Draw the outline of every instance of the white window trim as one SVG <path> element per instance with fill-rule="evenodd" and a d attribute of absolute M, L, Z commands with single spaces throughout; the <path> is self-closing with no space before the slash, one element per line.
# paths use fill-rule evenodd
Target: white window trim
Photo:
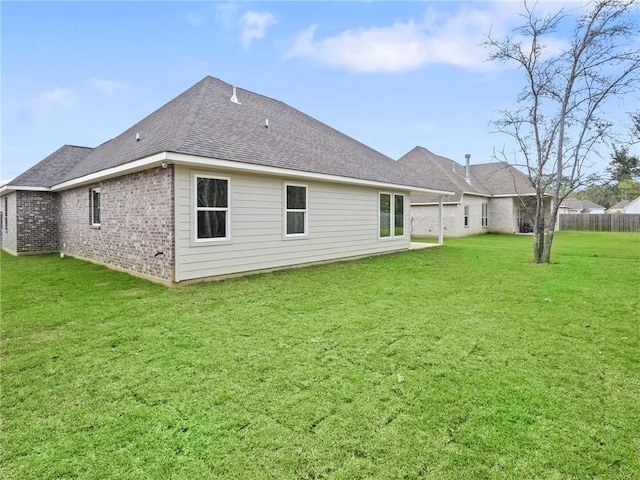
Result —
<path fill-rule="evenodd" d="M 90 191 L 90 216 L 91 226 L 97 227 L 101 226 L 102 210 L 102 197 L 100 188 L 92 188 Z M 96 222 L 94 214 L 94 195 L 96 192 L 100 198 L 100 204 L 98 208 L 100 216 L 100 221 Z"/>
<path fill-rule="evenodd" d="M 393 238 L 392 226 L 393 224 L 392 220 L 393 214 L 393 195 L 391 192 L 383 191 L 379 191 L 377 196 L 378 200 L 377 213 L 377 224 L 378 240 L 388 240 Z M 389 195 L 390 199 L 389 226 L 390 229 L 389 236 L 381 236 L 381 229 L 382 225 L 381 221 L 382 217 L 381 206 L 381 199 L 382 195 Z"/>
<path fill-rule="evenodd" d="M 308 185 L 299 183 L 289 183 L 285 182 L 283 185 L 283 210 L 284 214 L 283 219 L 283 234 L 286 239 L 295 238 L 307 238 L 309 235 L 309 227 L 308 223 L 309 215 L 309 189 Z M 305 187 L 305 209 L 287 209 L 287 186 L 298 187 Z M 287 233 L 287 216 L 288 212 L 304 212 L 304 233 L 299 233 L 291 234 Z"/>
<path fill-rule="evenodd" d="M 193 214 L 192 223 L 192 241 L 197 244 L 207 244 L 223 242 L 227 242 L 231 240 L 231 188 L 231 178 L 207 173 L 199 173 L 195 172 L 192 177 L 192 210 Z M 227 181 L 227 207 L 198 207 L 197 196 L 198 178 L 207 178 Z M 227 212 L 225 219 L 225 237 L 207 238 L 198 238 L 198 211 L 223 211 Z"/>
<path fill-rule="evenodd" d="M 407 203 L 406 202 L 406 195 L 403 193 L 396 193 L 385 191 L 378 191 L 378 197 L 377 222 L 378 240 L 386 241 L 387 240 L 402 238 L 406 236 L 406 227 L 405 216 Z M 381 195 L 390 195 L 390 217 L 389 221 L 390 227 L 390 232 L 389 236 L 381 236 Z M 396 235 L 395 231 L 395 198 L 399 196 L 403 197 L 403 235 Z"/>
<path fill-rule="evenodd" d="M 463 222 L 464 228 L 469 228 L 470 224 L 470 210 L 469 205 L 464 205 L 463 208 Z"/>
<path fill-rule="evenodd" d="M 488 228 L 488 219 L 489 215 L 488 208 L 488 204 L 489 203 L 486 202 L 482 203 L 482 213 L 481 222 L 482 228 Z"/>

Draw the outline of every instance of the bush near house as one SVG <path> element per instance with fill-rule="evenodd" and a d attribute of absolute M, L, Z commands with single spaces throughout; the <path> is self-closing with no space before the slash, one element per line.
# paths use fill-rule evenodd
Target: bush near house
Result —
<path fill-rule="evenodd" d="M 635 234 L 559 232 L 553 265 L 532 265 L 530 237 L 491 235 L 450 240 L 444 248 L 418 250 L 355 261 L 169 288 L 70 258 L 1 256 L 2 370 L 1 478 L 254 478 L 640 478 L 640 385 L 638 381 L 638 272 L 640 268 L 640 237 Z"/>

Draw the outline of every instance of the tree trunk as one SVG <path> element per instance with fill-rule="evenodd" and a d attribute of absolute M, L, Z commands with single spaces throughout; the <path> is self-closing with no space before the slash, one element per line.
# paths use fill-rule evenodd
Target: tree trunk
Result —
<path fill-rule="evenodd" d="M 538 263 L 550 263 L 550 257 L 552 244 L 554 237 L 554 230 L 550 229 L 546 234 L 543 249 L 541 256 L 541 261 Z"/>
<path fill-rule="evenodd" d="M 543 260 L 544 249 L 546 244 L 545 226 L 544 193 L 539 192 L 536 196 L 536 205 L 533 230 L 534 230 L 533 249 L 533 257 L 534 263 L 548 263 Z"/>

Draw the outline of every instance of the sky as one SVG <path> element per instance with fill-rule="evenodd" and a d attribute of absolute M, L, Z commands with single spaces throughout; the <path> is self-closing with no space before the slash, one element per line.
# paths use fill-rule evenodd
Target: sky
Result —
<path fill-rule="evenodd" d="M 208 75 L 286 103 L 396 160 L 418 145 L 464 164 L 464 154 L 471 153 L 471 163 L 491 162 L 494 151 L 516 152 L 504 134 L 497 134 L 491 122 L 499 119 L 499 111 L 512 107 L 522 84 L 522 72 L 486 60 L 488 52 L 482 45 L 490 30 L 497 36 L 507 35 L 520 20 L 521 1 L 484 2 L 425 2 L 377 1 L 329 2 L 267 1 L 211 2 L 164 1 L 60 2 L 1 1 L 0 5 L 1 47 L 1 135 L 0 178 L 5 180 L 17 176 L 65 144 L 95 147 L 122 132 Z M 614 104 L 614 116 L 622 125 L 638 105 L 627 101 Z M 593 158 L 593 171 L 603 170 L 609 161 Z M 556 9 L 560 4 L 542 1 L 539 8 Z M 581 6 L 582 2 L 566 2 L 572 9 Z"/>

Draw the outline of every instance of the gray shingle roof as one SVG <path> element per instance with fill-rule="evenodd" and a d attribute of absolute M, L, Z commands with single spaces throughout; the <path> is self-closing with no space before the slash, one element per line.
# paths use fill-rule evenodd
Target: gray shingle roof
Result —
<path fill-rule="evenodd" d="M 490 193 L 478 182 L 471 178 L 471 184 L 468 184 L 465 179 L 465 167 L 448 158 L 437 155 L 425 148 L 418 146 L 400 158 L 398 162 L 414 170 L 422 177 L 429 179 L 435 183 L 443 186 L 444 190 L 455 191 L 454 195 L 449 195 L 444 197 L 444 202 L 459 202 L 463 192 L 469 192 L 479 194 L 489 195 Z M 421 195 L 412 197 L 412 202 L 421 203 L 437 202 L 440 197 L 429 195 Z"/>
<path fill-rule="evenodd" d="M 529 182 L 527 176 L 512 166 L 504 162 L 470 165 L 470 184 L 465 180 L 466 174 L 464 166 L 448 158 L 437 155 L 423 147 L 417 146 L 397 161 L 415 170 L 420 175 L 442 185 L 445 189 L 452 190 L 456 194 L 443 197 L 445 202 L 460 202 L 463 193 L 482 195 L 520 195 L 533 193 L 534 191 Z M 412 196 L 412 203 L 426 203 L 437 202 L 440 197 L 431 195 Z"/>
<path fill-rule="evenodd" d="M 609 208 L 612 209 L 622 209 L 631 203 L 631 201 L 629 200 L 621 200 L 611 207 Z"/>
<path fill-rule="evenodd" d="M 577 210 L 594 209 L 604 209 L 604 207 L 593 202 L 589 200 L 583 200 L 575 198 L 565 198 L 559 206 Z"/>
<path fill-rule="evenodd" d="M 412 170 L 388 157 L 281 102 L 243 89 L 237 88 L 238 104 L 231 102 L 232 86 L 215 78 L 208 76 L 118 136 L 97 147 L 65 174 L 62 180 L 66 181 L 114 167 L 160 152 L 173 152 L 302 171 L 441 190 L 442 186 L 415 175 Z M 135 141 L 138 133 L 141 140 Z M 270 127 L 265 128 L 266 119 Z"/>
<path fill-rule="evenodd" d="M 471 168 L 472 177 L 477 178 L 486 188 L 493 195 L 527 195 L 534 194 L 535 190 L 531 185 L 527 176 L 523 173 L 511 165 L 505 162 L 493 162 L 484 164 L 472 165 Z"/>
<path fill-rule="evenodd" d="M 48 188 L 62 181 L 71 170 L 84 158 L 93 150 L 90 148 L 77 146 L 65 145 L 8 183 L 8 186 L 44 187 Z"/>

